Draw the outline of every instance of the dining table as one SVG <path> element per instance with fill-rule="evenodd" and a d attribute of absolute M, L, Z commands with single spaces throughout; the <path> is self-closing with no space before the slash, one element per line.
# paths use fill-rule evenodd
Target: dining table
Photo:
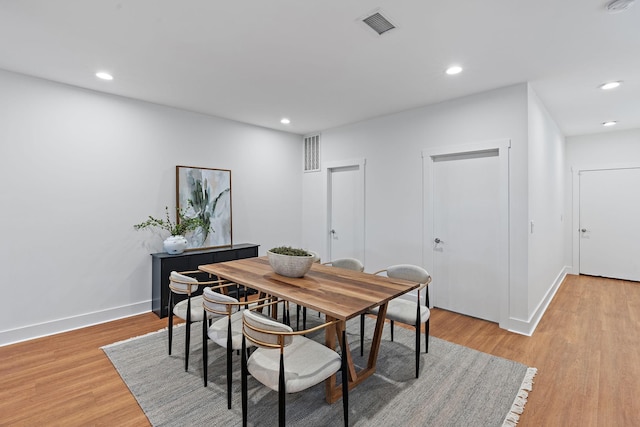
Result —
<path fill-rule="evenodd" d="M 280 275 L 274 272 L 265 256 L 197 266 L 199 270 L 238 284 L 276 298 L 318 311 L 326 316 L 327 322 L 338 320 L 334 325 L 325 329 L 325 345 L 333 350 L 339 342 L 347 364 L 349 389 L 356 387 L 375 372 L 387 307 L 389 301 L 419 287 L 419 283 L 368 273 L 355 271 L 314 263 L 311 268 L 303 277 L 293 278 Z M 358 370 L 354 364 L 348 341 L 341 343 L 347 320 L 367 313 L 371 308 L 379 306 L 376 323 L 366 366 Z M 342 389 L 337 383 L 337 375 L 333 375 L 325 381 L 325 396 L 328 403 L 336 402 L 342 395 Z"/>

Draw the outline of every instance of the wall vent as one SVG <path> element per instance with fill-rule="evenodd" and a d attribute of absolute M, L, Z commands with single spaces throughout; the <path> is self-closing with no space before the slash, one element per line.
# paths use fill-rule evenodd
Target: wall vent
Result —
<path fill-rule="evenodd" d="M 304 172 L 316 172 L 320 171 L 320 134 L 317 134 L 304 137 Z"/>
<path fill-rule="evenodd" d="M 391 23 L 388 19 L 379 12 L 375 12 L 361 20 L 372 29 L 379 35 L 381 35 L 397 27 Z"/>

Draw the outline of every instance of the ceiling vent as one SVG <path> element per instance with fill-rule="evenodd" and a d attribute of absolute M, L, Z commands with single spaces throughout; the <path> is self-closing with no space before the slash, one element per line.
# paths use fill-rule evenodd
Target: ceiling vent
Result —
<path fill-rule="evenodd" d="M 316 172 L 320 171 L 320 134 L 317 134 L 304 137 L 304 172 Z"/>
<path fill-rule="evenodd" d="M 379 35 L 381 35 L 397 27 L 391 23 L 388 19 L 379 12 L 376 12 L 362 19 L 363 24 L 364 23 L 372 29 Z"/>

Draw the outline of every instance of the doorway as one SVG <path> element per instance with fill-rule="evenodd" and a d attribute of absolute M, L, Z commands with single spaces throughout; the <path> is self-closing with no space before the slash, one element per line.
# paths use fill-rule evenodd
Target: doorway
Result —
<path fill-rule="evenodd" d="M 508 199 L 508 156 L 509 140 L 427 150 L 423 153 L 425 217 L 423 244 L 425 263 L 432 275 L 431 299 L 433 306 L 503 324 L 507 321 L 509 244 Z"/>
<path fill-rule="evenodd" d="M 364 229 L 365 202 L 364 193 L 364 176 L 365 159 L 327 163 L 326 168 L 326 194 L 327 208 L 326 245 L 327 261 L 342 258 L 355 258 L 364 263 L 365 234 Z"/>
<path fill-rule="evenodd" d="M 576 212 L 578 217 L 574 219 L 574 262 L 580 274 L 636 281 L 640 281 L 640 221 L 640 199 L 635 193 L 640 186 L 640 166 L 621 166 L 605 168 L 585 168 L 574 171 L 574 202 L 574 216 Z"/>

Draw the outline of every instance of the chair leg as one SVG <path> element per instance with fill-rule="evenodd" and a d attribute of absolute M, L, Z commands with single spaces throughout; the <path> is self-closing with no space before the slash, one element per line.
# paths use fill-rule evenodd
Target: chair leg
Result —
<path fill-rule="evenodd" d="M 247 403 L 248 398 L 247 381 L 247 354 L 246 339 L 243 335 L 242 342 L 241 369 L 241 393 L 242 415 L 242 423 L 243 427 L 247 426 Z"/>
<path fill-rule="evenodd" d="M 286 301 L 284 304 L 282 318 L 282 323 L 286 324 L 286 325 L 290 326 L 288 323 L 288 309 Z"/>
<path fill-rule="evenodd" d="M 227 349 L 227 397 L 228 409 L 232 409 L 232 400 L 231 402 L 232 396 L 232 359 L 233 349 L 229 346 Z"/>
<path fill-rule="evenodd" d="M 347 363 L 346 362 L 347 358 L 346 349 L 346 330 L 343 330 L 342 335 L 342 359 L 341 363 L 342 383 L 342 390 L 344 426 L 348 427 L 348 416 L 349 412 L 348 395 L 349 390 L 348 381 Z"/>
<path fill-rule="evenodd" d="M 300 314 L 301 308 L 297 303 L 296 305 L 296 330 L 300 330 L 299 325 L 300 327 Z"/>
<path fill-rule="evenodd" d="M 285 400 L 286 396 L 285 381 L 284 360 L 284 356 L 282 352 L 280 354 L 280 362 L 279 385 L 278 389 L 279 395 L 278 401 L 279 413 L 279 427 L 285 427 Z"/>
<path fill-rule="evenodd" d="M 208 341 L 207 343 L 208 322 L 203 320 L 202 337 L 203 361 L 203 373 L 204 387 L 207 387 L 208 371 Z M 205 318 L 206 320 L 206 313 Z"/>
<path fill-rule="evenodd" d="M 416 378 L 419 378 L 420 352 L 421 347 L 420 343 L 421 331 L 421 325 L 420 306 L 419 297 L 416 304 L 415 330 L 416 335 L 415 340 L 415 353 L 416 361 L 415 359 L 416 374 Z"/>
<path fill-rule="evenodd" d="M 188 367 L 189 351 L 190 345 L 191 313 L 191 299 L 189 295 L 187 303 L 187 315 L 185 333 L 186 333 L 185 342 L 185 372 L 188 371 Z"/>
<path fill-rule="evenodd" d="M 307 309 L 306 307 L 303 307 L 302 312 L 303 310 L 303 329 L 304 329 L 308 328 L 306 327 Z"/>
<path fill-rule="evenodd" d="M 425 323 L 425 352 L 428 353 L 429 341 L 429 331 L 430 319 L 428 319 Z"/>
<path fill-rule="evenodd" d="M 232 381 L 232 353 L 233 355 L 232 339 L 231 316 L 228 316 L 227 339 L 227 391 L 228 409 L 231 409 L 232 403 L 231 404 Z"/>
<path fill-rule="evenodd" d="M 363 356 L 364 338 L 365 317 L 365 316 L 366 315 L 362 314 L 361 313 L 360 320 L 360 355 Z"/>
<path fill-rule="evenodd" d="M 415 327 L 416 332 L 415 353 L 415 360 L 416 378 L 419 378 L 420 360 L 420 350 L 421 346 L 420 342 L 421 332 L 420 328 L 421 324 L 418 318 Z"/>
<path fill-rule="evenodd" d="M 393 343 L 394 339 L 394 321 L 392 320 L 390 320 L 390 328 L 391 340 Z"/>
<path fill-rule="evenodd" d="M 168 312 L 168 354 L 171 355 L 172 351 L 172 345 L 173 323 L 173 303 L 172 292 L 169 293 Z"/>

